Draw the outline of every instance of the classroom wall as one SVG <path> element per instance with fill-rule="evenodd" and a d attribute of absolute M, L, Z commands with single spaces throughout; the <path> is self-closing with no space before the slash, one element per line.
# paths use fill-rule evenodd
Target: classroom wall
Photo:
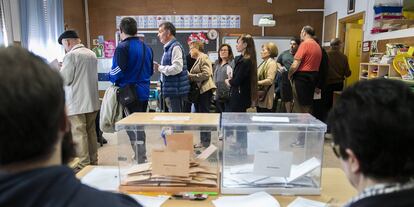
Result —
<path fill-rule="evenodd" d="M 229 0 L 225 1 L 221 0 L 181 0 L 177 1 L 169 0 L 122 0 L 112 1 L 88 0 L 90 28 L 91 39 L 95 38 L 99 35 L 104 35 L 105 39 L 114 39 L 116 28 L 115 17 L 123 15 L 174 15 L 197 14 L 230 14 L 241 15 L 241 29 L 218 29 L 221 37 L 229 33 L 250 33 L 256 36 L 261 36 L 261 28 L 252 25 L 253 14 L 273 13 L 277 23 L 276 27 L 266 28 L 265 36 L 290 36 L 299 35 L 301 28 L 305 25 L 312 25 L 320 38 L 322 33 L 323 12 L 306 12 L 300 13 L 296 11 L 298 8 L 319 9 L 324 7 L 324 0 L 315 0 L 311 1 L 307 0 L 273 0 L 272 5 L 265 0 Z M 79 2 L 83 0 L 65 0 L 65 21 L 74 26 L 79 26 L 85 22 L 75 17 L 68 14 L 75 14 L 79 15 L 80 7 Z"/>
<path fill-rule="evenodd" d="M 85 15 L 84 0 L 64 0 L 63 4 L 64 6 L 64 19 L 65 29 L 72 29 L 77 31 L 79 36 L 80 36 L 82 42 L 86 45 L 87 40 L 86 39 L 86 26 L 85 21 L 86 23 Z"/>

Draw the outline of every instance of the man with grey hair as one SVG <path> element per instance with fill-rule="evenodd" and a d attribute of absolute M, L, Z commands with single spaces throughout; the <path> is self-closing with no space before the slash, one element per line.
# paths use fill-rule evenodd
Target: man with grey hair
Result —
<path fill-rule="evenodd" d="M 64 81 L 67 111 L 68 117 L 71 124 L 71 129 L 76 147 L 76 155 L 80 160 L 75 170 L 79 170 L 88 165 L 93 164 L 98 164 L 97 147 L 97 137 L 95 129 L 95 120 L 99 109 L 98 88 L 97 65 L 97 58 L 94 52 L 84 46 L 76 32 L 72 30 L 67 30 L 61 34 L 58 40 L 59 44 L 63 45 L 66 52 L 60 72 Z"/>

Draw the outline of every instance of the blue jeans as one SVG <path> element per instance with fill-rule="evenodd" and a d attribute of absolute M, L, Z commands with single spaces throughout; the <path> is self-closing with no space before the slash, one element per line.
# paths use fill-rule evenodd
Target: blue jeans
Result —
<path fill-rule="evenodd" d="M 183 110 L 183 102 L 184 98 L 183 96 L 179 96 L 177 97 L 166 97 L 165 100 L 166 104 L 168 108 L 169 112 L 182 112 Z"/>

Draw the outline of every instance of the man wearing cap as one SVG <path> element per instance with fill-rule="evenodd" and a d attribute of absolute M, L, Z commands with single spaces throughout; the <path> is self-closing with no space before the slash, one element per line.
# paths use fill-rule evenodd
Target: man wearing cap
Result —
<path fill-rule="evenodd" d="M 71 129 L 76 147 L 76 155 L 80 158 L 79 163 L 75 170 L 79 170 L 88 165 L 93 164 L 97 165 L 97 137 L 95 129 L 95 121 L 97 113 L 99 109 L 97 68 L 97 59 L 95 53 L 83 45 L 77 33 L 72 30 L 68 30 L 61 34 L 58 40 L 59 44 L 63 45 L 66 52 L 60 72 L 64 81 L 66 101 L 66 107 L 69 120 L 71 123 Z"/>

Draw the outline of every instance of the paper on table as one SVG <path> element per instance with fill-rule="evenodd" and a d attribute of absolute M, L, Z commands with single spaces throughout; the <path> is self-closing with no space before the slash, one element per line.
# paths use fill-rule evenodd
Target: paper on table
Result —
<path fill-rule="evenodd" d="M 140 203 L 143 207 L 161 207 L 161 206 L 165 201 L 169 199 L 169 196 L 161 196 L 161 195 L 156 197 L 150 196 L 139 195 L 131 194 L 127 194 L 130 196 Z"/>
<path fill-rule="evenodd" d="M 257 150 L 275 151 L 279 150 L 279 132 L 277 131 L 267 131 L 265 132 L 248 132 L 247 135 L 247 151 L 248 155 L 254 155 Z"/>
<path fill-rule="evenodd" d="M 328 204 L 322 202 L 310 200 L 302 197 L 297 197 L 294 201 L 290 203 L 287 207 L 324 207 Z"/>
<path fill-rule="evenodd" d="M 252 116 L 251 119 L 252 121 L 265 122 L 277 122 L 288 123 L 290 122 L 289 117 L 276 117 L 260 116 Z"/>
<path fill-rule="evenodd" d="M 291 167 L 292 163 L 293 153 L 291 152 L 279 151 L 275 151 L 257 150 L 255 154 L 254 161 L 254 174 L 261 175 L 277 177 L 286 177 L 290 175 Z"/>
<path fill-rule="evenodd" d="M 246 196 L 232 196 L 220 197 L 217 199 L 212 201 L 213 204 L 217 207 L 231 207 L 235 206 L 240 207 L 250 207 L 254 206 L 263 207 L 261 206 L 270 207 L 280 207 L 280 205 L 276 199 L 272 196 L 265 192 L 259 192 Z"/>
<path fill-rule="evenodd" d="M 156 116 L 152 119 L 155 121 L 189 121 L 190 119 L 190 117 L 188 116 Z"/>
<path fill-rule="evenodd" d="M 98 166 L 84 176 L 81 180 L 81 182 L 92 187 L 96 188 L 100 190 L 109 191 L 118 191 L 119 184 L 119 180 L 118 175 L 119 171 L 117 167 L 100 167 Z"/>

